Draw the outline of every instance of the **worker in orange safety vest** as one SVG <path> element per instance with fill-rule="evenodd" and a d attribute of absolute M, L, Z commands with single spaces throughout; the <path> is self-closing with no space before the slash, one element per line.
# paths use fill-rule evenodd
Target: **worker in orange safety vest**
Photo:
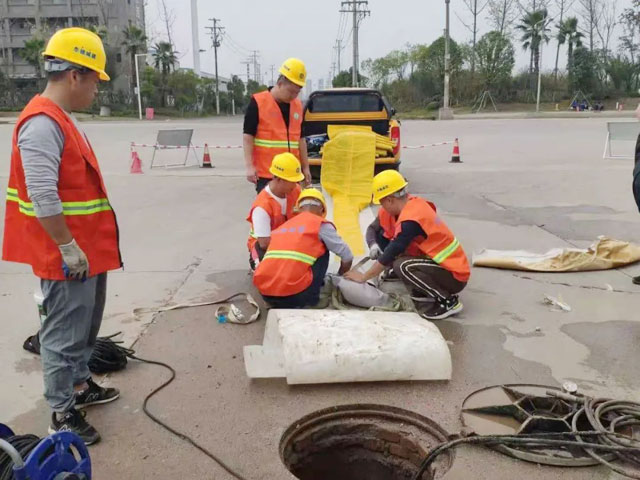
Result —
<path fill-rule="evenodd" d="M 247 180 L 255 185 L 258 193 L 268 184 L 273 175 L 269 170 L 273 157 L 279 153 L 290 152 L 298 158 L 307 184 L 312 180 L 308 162 L 306 141 L 302 136 L 303 110 L 302 102 L 298 98 L 301 89 L 305 86 L 307 73 L 303 62 L 295 58 L 289 58 L 281 66 L 276 84 L 267 90 L 253 94 L 245 113 L 243 131 L 243 146 Z"/>
<path fill-rule="evenodd" d="M 368 229 L 367 238 L 370 248 L 370 257 L 378 261 L 366 272 L 352 271 L 345 274 L 346 278 L 359 282 L 365 282 L 380 275 L 384 270 L 392 266 L 394 274 L 400 277 L 409 290 L 414 301 L 419 304 L 417 309 L 423 317 L 432 320 L 442 319 L 460 313 L 464 307 L 457 296 L 465 287 L 470 277 L 470 266 L 461 244 L 438 215 L 433 204 L 419 197 L 408 194 L 406 180 L 396 170 L 386 170 L 375 176 L 373 183 L 373 200 L 384 210 Z"/>
<path fill-rule="evenodd" d="M 267 186 L 258 194 L 253 203 L 246 220 L 252 225 L 247 245 L 249 252 L 249 261 L 251 269 L 254 270 L 262 259 L 269 245 L 272 232 L 294 215 L 294 208 L 298 199 L 301 189 L 298 183 L 305 179 L 299 162 L 293 154 L 287 152 L 276 155 L 273 159 L 270 169 L 273 177 Z"/>
<path fill-rule="evenodd" d="M 271 306 L 277 308 L 302 308 L 317 305 L 328 267 L 330 252 L 334 253 L 342 259 L 338 274 L 342 274 L 351 268 L 353 256 L 349 247 L 338 234 L 335 226 L 324 218 L 326 214 L 326 202 L 320 191 L 311 188 L 301 191 L 298 201 L 298 214 L 273 231 L 271 241 L 262 262 L 257 267 L 253 280 L 256 287 Z"/>

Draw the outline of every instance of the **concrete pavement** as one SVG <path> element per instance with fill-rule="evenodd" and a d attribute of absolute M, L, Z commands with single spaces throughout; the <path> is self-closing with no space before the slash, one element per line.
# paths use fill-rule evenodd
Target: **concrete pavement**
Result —
<path fill-rule="evenodd" d="M 640 272 L 640 265 L 601 273 L 543 274 L 477 269 L 462 296 L 466 312 L 439 325 L 452 350 L 454 373 L 450 383 L 399 383 L 288 387 L 281 380 L 252 382 L 243 373 L 242 346 L 261 342 L 264 322 L 247 326 L 217 325 L 210 307 L 159 314 L 152 325 L 131 315 L 133 309 L 223 296 L 227 293 L 250 288 L 245 242 L 248 229 L 243 220 L 254 193 L 244 178 L 240 150 L 212 150 L 214 169 L 160 169 L 137 176 L 129 175 L 129 142 L 153 143 L 157 128 L 195 128 L 194 144 L 240 144 L 240 119 L 222 119 L 179 122 L 83 122 L 99 158 L 120 224 L 125 270 L 111 275 L 103 335 L 123 330 L 127 342 L 135 341 L 139 356 L 167 361 L 177 369 L 179 379 L 149 405 L 164 420 L 186 432 L 223 457 L 249 479 L 289 478 L 277 455 L 279 436 L 294 420 L 317 409 L 344 403 L 383 403 L 410 409 L 436 420 L 452 433 L 460 430 L 459 407 L 466 395 L 479 388 L 500 382 L 558 384 L 571 378 L 587 393 L 624 398 L 639 398 L 640 377 L 633 367 L 639 360 L 640 323 L 634 313 L 640 306 L 639 290 L 629 279 Z M 602 234 L 630 241 L 638 237 L 640 221 L 630 190 L 632 161 L 602 161 L 606 119 L 495 119 L 479 121 L 457 120 L 451 122 L 403 121 L 403 144 L 414 145 L 460 138 L 463 164 L 449 164 L 450 147 L 403 151 L 402 170 L 411 183 L 411 190 L 433 200 L 469 255 L 483 248 L 527 249 L 543 252 L 552 247 L 586 246 Z M 114 404 L 89 411 L 90 419 L 102 433 L 105 441 L 91 450 L 97 478 L 229 478 L 213 462 L 151 423 L 140 410 L 143 397 L 166 377 L 158 367 L 135 364 L 106 380 L 122 388 L 122 398 Z M 39 328 L 32 294 L 38 283 L 25 267 L 2 263 L 0 267 L 0 303 L 4 328 L 0 340 L 1 420 L 19 431 L 45 435 L 48 413 L 41 397 L 42 385 L 39 361 L 21 350 L 22 341 Z M 479 478 L 584 479 L 615 478 L 603 469 L 568 470 L 539 467 L 480 450 L 461 450 L 447 479 Z M 574 308 L 570 313 L 553 312 L 541 302 L 544 294 L 559 295 Z M 8 149 L 12 126 L 0 124 L 0 138 Z M 0 180 L 7 182 L 8 154 L 0 162 Z M 175 158 L 176 152 L 161 152 L 162 158 Z M 149 151 L 140 154 L 148 166 Z"/>

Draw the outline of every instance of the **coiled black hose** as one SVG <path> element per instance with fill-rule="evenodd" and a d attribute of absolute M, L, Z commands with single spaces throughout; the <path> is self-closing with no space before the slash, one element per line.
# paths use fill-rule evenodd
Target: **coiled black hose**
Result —
<path fill-rule="evenodd" d="M 35 435 L 30 434 L 26 435 L 17 435 L 4 439 L 13 446 L 18 452 L 21 458 L 25 460 L 32 450 L 37 446 L 41 439 Z M 14 464 L 10 456 L 2 450 L 0 450 L 0 480 L 14 480 L 13 469 Z"/>
<path fill-rule="evenodd" d="M 112 340 L 122 332 L 118 332 L 112 335 L 104 337 L 98 337 L 88 364 L 89 369 L 92 373 L 99 374 L 104 374 L 124 369 L 127 364 L 127 359 L 134 351 L 121 346 L 122 342 Z M 39 355 L 40 351 L 39 332 L 26 339 L 23 345 L 24 349 L 32 353 Z"/>
<path fill-rule="evenodd" d="M 640 439 L 633 437 L 633 429 L 630 435 L 621 433 L 622 428 L 628 430 L 640 425 L 640 403 L 605 399 L 571 396 L 573 402 L 584 404 L 572 418 L 572 432 L 510 435 L 468 436 L 438 445 L 427 454 L 413 480 L 421 480 L 423 475 L 430 467 L 439 455 L 459 445 L 478 445 L 491 446 L 500 445 L 537 448 L 572 447 L 579 447 L 601 464 L 620 474 L 633 479 L 640 479 Z M 615 464 L 602 456 L 607 453 L 612 453 L 618 458 Z M 584 418 L 588 421 L 590 430 L 579 429 L 579 425 L 584 425 Z"/>

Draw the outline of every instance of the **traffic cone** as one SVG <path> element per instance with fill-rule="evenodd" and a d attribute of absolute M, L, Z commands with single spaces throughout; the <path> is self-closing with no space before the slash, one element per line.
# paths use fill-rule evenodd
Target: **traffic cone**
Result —
<path fill-rule="evenodd" d="M 141 164 L 141 160 L 136 151 L 132 149 L 132 160 L 130 169 L 130 173 L 133 174 L 141 174 L 143 173 Z"/>
<path fill-rule="evenodd" d="M 204 150 L 203 160 L 202 163 L 202 167 L 211 168 L 212 168 L 211 158 L 209 153 L 208 144 L 205 143 Z"/>
<path fill-rule="evenodd" d="M 457 137 L 454 142 L 454 144 L 452 156 L 450 163 L 462 163 L 460 156 L 459 142 Z"/>

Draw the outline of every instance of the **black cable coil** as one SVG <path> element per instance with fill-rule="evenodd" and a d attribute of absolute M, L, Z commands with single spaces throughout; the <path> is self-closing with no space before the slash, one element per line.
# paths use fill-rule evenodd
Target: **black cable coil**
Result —
<path fill-rule="evenodd" d="M 23 460 L 25 460 L 32 450 L 37 446 L 41 439 L 37 435 L 28 434 L 26 435 L 17 435 L 4 439 L 16 449 Z M 14 464 L 11 458 L 7 453 L 0 449 L 0 480 L 14 480 L 13 469 Z"/>
<path fill-rule="evenodd" d="M 97 374 L 103 374 L 121 370 L 125 368 L 127 364 L 127 358 L 134 351 L 121 346 L 122 342 L 111 340 L 122 332 L 118 332 L 112 335 L 104 337 L 98 337 L 92 354 L 88 363 L 88 366 L 91 372 Z M 23 345 L 24 349 L 32 353 L 39 355 L 40 351 L 39 332 L 26 339 Z"/>

